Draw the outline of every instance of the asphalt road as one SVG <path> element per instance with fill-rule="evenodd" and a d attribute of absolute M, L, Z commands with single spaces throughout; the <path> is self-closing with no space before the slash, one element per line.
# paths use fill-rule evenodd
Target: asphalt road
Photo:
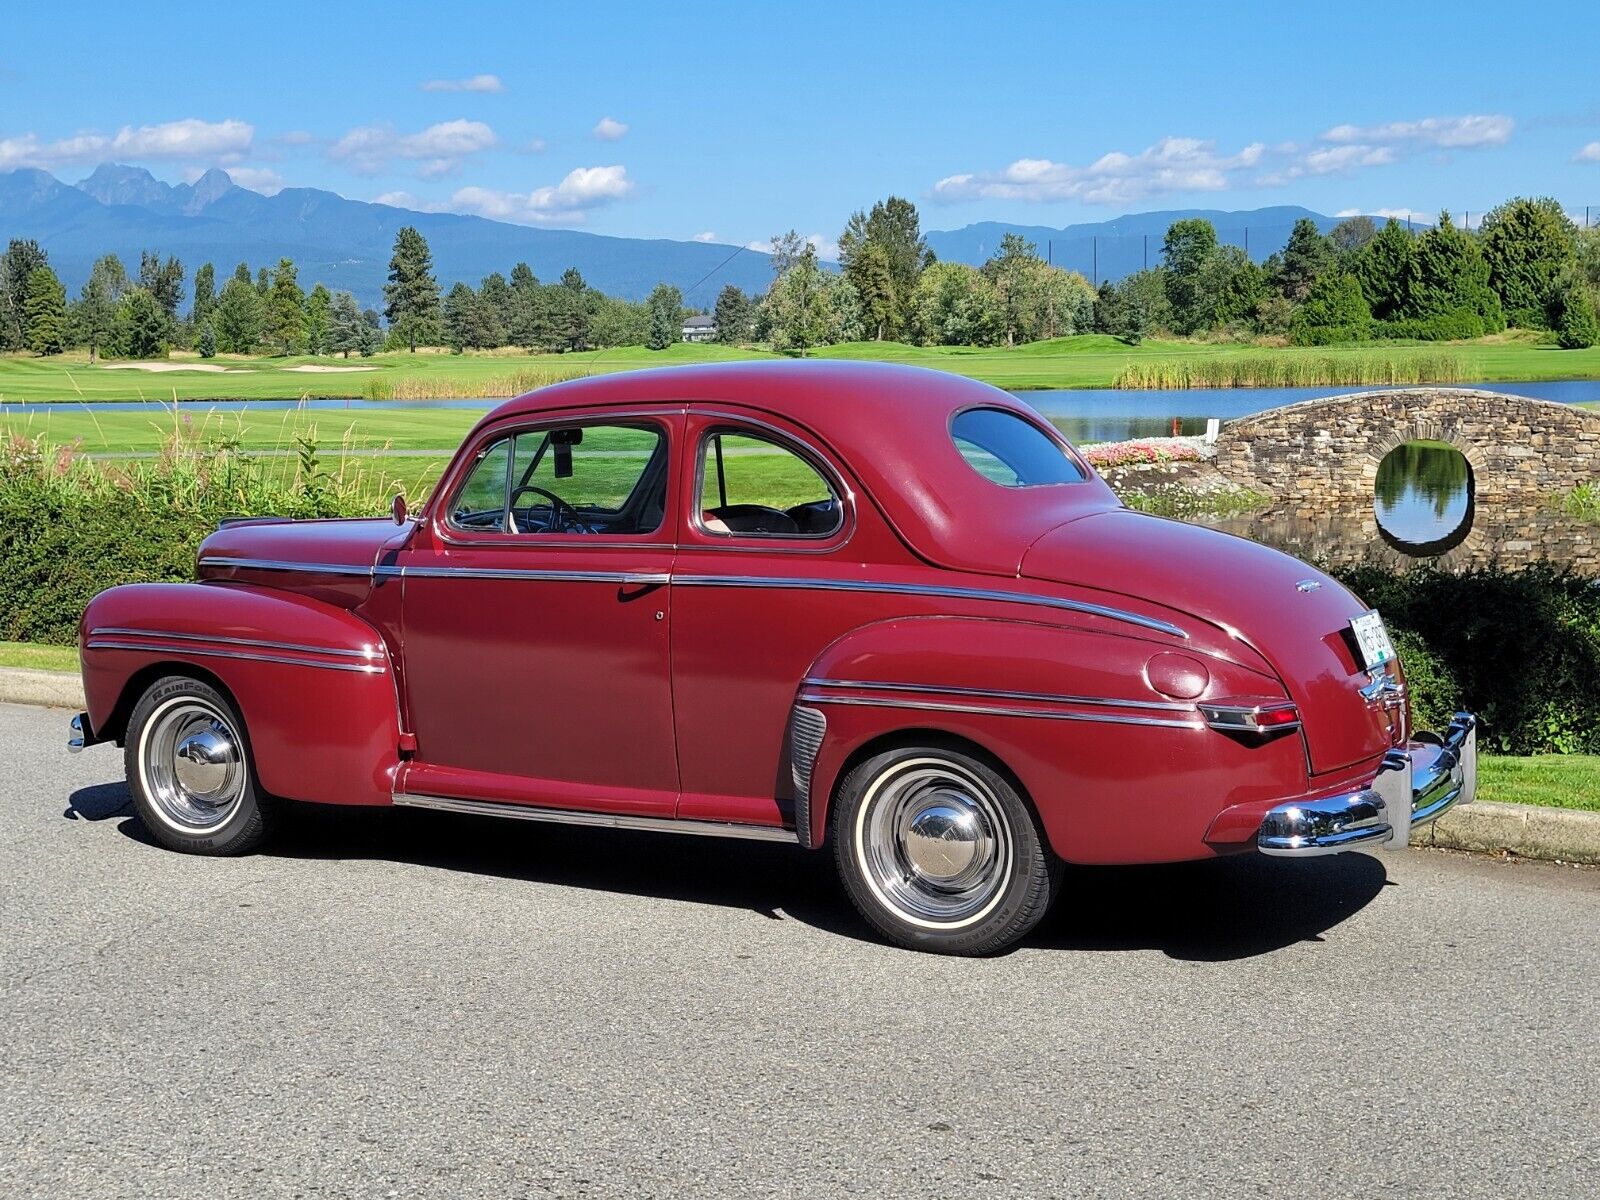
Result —
<path fill-rule="evenodd" d="M 790 848 L 389 811 L 308 811 L 272 852 L 241 860 L 190 859 L 154 847 L 131 814 L 115 749 L 66 755 L 64 712 L 0 707 L 0 1196 L 1209 1196 L 1594 1196 L 1600 1142 L 1600 872 L 1417 852 L 1293 863 L 1253 858 L 1179 867 L 1073 871 L 1057 912 L 1025 947 L 994 961 L 947 960 L 875 944 L 834 885 L 827 861 Z"/>

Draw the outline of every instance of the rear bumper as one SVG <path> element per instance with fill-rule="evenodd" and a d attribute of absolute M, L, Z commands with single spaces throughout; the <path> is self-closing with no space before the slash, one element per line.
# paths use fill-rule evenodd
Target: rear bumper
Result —
<path fill-rule="evenodd" d="M 1477 775 L 1476 717 L 1458 712 L 1443 735 L 1420 734 L 1404 749 L 1389 752 L 1371 783 L 1362 788 L 1318 799 L 1286 802 L 1267 811 L 1256 836 L 1257 850 L 1274 856 L 1305 857 L 1365 847 L 1404 848 L 1413 828 L 1433 821 L 1453 806 L 1470 802 L 1475 795 Z"/>

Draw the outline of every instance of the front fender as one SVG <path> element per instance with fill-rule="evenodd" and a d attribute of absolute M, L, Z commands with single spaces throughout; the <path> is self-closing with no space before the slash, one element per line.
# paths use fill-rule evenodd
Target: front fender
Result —
<path fill-rule="evenodd" d="M 388 647 L 376 629 L 348 611 L 304 596 L 237 584 L 128 584 L 103 592 L 88 605 L 79 631 L 83 677 L 91 725 L 100 740 L 122 739 L 130 711 L 146 687 L 163 674 L 191 674 L 214 681 L 231 696 L 243 719 L 261 786 L 270 793 L 298 800 L 348 804 L 389 804 L 402 736 L 393 665 Z"/>
<path fill-rule="evenodd" d="M 1151 687 L 1146 664 L 1172 649 L 1170 642 L 1044 623 L 997 619 L 933 616 L 892 620 L 860 628 L 831 645 L 813 664 L 798 694 L 789 750 L 797 765 L 796 817 L 805 845 L 823 844 L 828 806 L 840 777 L 862 753 L 896 738 L 943 736 L 975 745 L 1000 761 L 1032 799 L 1053 849 L 1065 859 L 1081 862 L 1163 861 L 1209 856 L 1203 834 L 1222 807 L 1252 799 L 1295 794 L 1306 785 L 1305 759 L 1298 738 L 1248 748 L 1206 727 L 1191 699 L 1177 700 Z M 1277 690 L 1276 680 L 1197 650 L 1211 681 L 1202 695 Z M 818 748 L 805 760 L 807 733 Z"/>

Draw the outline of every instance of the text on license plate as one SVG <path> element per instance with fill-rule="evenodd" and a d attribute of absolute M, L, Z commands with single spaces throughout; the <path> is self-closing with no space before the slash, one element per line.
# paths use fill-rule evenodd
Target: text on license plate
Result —
<path fill-rule="evenodd" d="M 1395 658 L 1396 654 L 1381 615 L 1375 609 L 1351 619 L 1351 626 L 1358 648 L 1362 667 L 1369 670 L 1387 663 Z"/>

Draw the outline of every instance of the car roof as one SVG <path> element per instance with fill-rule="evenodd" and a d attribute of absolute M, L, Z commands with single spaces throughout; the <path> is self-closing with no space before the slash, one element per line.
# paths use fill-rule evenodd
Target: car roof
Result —
<path fill-rule="evenodd" d="M 1050 529 L 1074 517 L 1119 506 L 1114 496 L 1087 464 L 1079 462 L 1087 477 L 1083 484 L 1008 489 L 983 478 L 964 460 L 950 437 L 950 422 L 959 411 L 977 406 L 1011 411 L 1066 442 L 1035 410 L 998 388 L 946 372 L 891 364 L 838 361 L 761 360 L 621 371 L 556 384 L 505 402 L 487 420 L 558 413 L 565 409 L 658 404 L 742 408 L 783 418 L 811 433 L 856 476 L 905 541 L 922 556 L 946 566 L 1014 576 L 1027 547 Z"/>

